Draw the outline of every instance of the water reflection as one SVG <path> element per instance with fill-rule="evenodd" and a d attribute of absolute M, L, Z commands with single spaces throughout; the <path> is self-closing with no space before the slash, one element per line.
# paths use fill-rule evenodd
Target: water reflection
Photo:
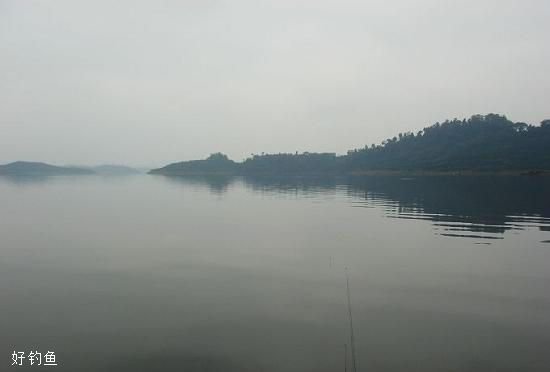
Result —
<path fill-rule="evenodd" d="M 546 349 L 550 342 L 550 249 L 549 240 L 547 178 L 487 179 L 367 177 L 333 178 L 245 178 L 209 177 L 173 178 L 138 175 L 126 178 L 80 177 L 53 177 L 30 186 L 0 180 L 0 296 L 2 300 L 0 349 L 9 357 L 13 350 L 54 349 L 60 360 L 59 371 L 208 371 L 325 372 L 343 370 L 343 344 L 349 341 L 345 267 L 350 271 L 358 362 L 360 371 L 456 372 L 515 371 L 547 371 L 550 359 Z M 444 234 L 497 237 L 502 239 L 447 238 Z"/>
<path fill-rule="evenodd" d="M 55 177 L 42 176 L 38 175 L 6 175 L 2 174 L 0 177 L 0 183 L 11 184 L 9 185 L 18 186 L 35 185 L 42 184 L 46 183 L 55 179 Z"/>
<path fill-rule="evenodd" d="M 191 185 L 207 185 L 212 192 L 220 194 L 226 192 L 234 182 L 238 182 L 254 192 L 279 196 L 292 196 L 319 199 L 345 196 L 354 207 L 369 208 L 380 208 L 387 218 L 431 221 L 435 233 L 441 236 L 491 240 L 502 239 L 504 233 L 534 228 L 550 232 L 550 177 L 519 177 L 487 176 L 483 177 L 433 176 L 412 177 L 380 176 L 363 176 L 361 177 L 241 177 L 168 177 L 171 181 Z"/>
<path fill-rule="evenodd" d="M 481 239 L 502 239 L 505 231 L 522 230 L 534 227 L 541 228 L 550 224 L 550 200 L 548 192 L 549 178 L 511 177 L 451 177 L 420 177 L 406 180 L 395 177 L 374 177 L 356 180 L 352 187 L 363 196 L 363 204 L 375 203 L 383 206 L 387 217 L 394 218 L 428 220 L 432 222 L 436 233 L 442 236 Z"/>
<path fill-rule="evenodd" d="M 130 355 L 126 358 L 119 358 L 109 364 L 101 367 L 103 371 L 110 371 L 114 372 L 127 371 L 187 371 L 191 372 L 196 371 L 213 371 L 236 372 L 256 371 L 260 370 L 258 366 L 252 366 L 244 365 L 239 361 L 232 360 L 231 358 L 215 357 L 211 355 L 183 355 L 175 352 L 170 353 L 151 355 L 137 357 L 134 355 Z"/>
<path fill-rule="evenodd" d="M 212 194 L 221 195 L 228 191 L 231 185 L 236 181 L 236 177 L 230 176 L 219 175 L 211 176 L 204 176 L 199 175 L 195 176 L 185 176 L 163 177 L 165 179 L 174 184 L 179 184 L 183 186 L 190 186 L 198 188 L 207 187 Z"/>

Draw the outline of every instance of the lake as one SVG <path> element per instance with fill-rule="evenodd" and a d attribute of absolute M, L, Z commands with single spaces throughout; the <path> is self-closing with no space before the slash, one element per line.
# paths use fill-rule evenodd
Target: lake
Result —
<path fill-rule="evenodd" d="M 123 177 L 84 176 L 43 178 L 0 178 L 0 370 L 18 370 L 10 365 L 12 351 L 55 351 L 59 371 L 213 371 L 320 372 L 352 370 L 349 318 L 346 291 L 346 271 L 349 278 L 358 371 L 418 372 L 463 371 L 549 371 L 550 360 L 550 177 L 413 177 L 285 178 L 169 177 L 138 175 Z"/>

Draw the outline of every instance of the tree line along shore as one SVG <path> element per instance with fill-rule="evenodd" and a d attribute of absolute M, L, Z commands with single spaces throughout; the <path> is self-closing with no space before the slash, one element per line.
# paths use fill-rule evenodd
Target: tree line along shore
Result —
<path fill-rule="evenodd" d="M 379 144 L 371 144 L 359 149 L 350 150 L 346 154 L 303 152 L 253 155 L 241 162 L 235 162 L 222 153 L 214 153 L 206 159 L 185 161 L 170 164 L 164 167 L 151 170 L 149 174 L 176 175 L 238 175 L 257 174 L 276 175 L 372 174 L 386 175 L 397 174 L 426 175 L 449 174 L 463 175 L 492 174 L 505 174 L 545 175 L 550 173 L 550 120 L 544 120 L 538 125 L 532 125 L 521 122 L 513 122 L 501 115 L 490 114 L 486 115 L 475 115 L 468 119 L 460 120 L 456 119 L 434 124 L 419 131 L 402 133 Z"/>

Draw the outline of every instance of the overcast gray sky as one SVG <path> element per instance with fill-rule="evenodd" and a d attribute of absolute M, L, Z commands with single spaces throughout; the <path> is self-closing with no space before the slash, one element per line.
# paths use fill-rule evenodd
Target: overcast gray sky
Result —
<path fill-rule="evenodd" d="M 506 114 L 510 119 L 537 124 L 550 116 L 550 0 L 415 0 L 311 1 L 121 0 L 0 0 L 0 161 L 37 160 L 60 164 L 126 163 L 132 165 L 155 166 L 178 160 L 200 158 L 219 150 L 238 160 L 259 152 L 329 151 L 338 153 L 395 135 L 399 131 L 418 130 L 437 121 L 491 112 Z"/>

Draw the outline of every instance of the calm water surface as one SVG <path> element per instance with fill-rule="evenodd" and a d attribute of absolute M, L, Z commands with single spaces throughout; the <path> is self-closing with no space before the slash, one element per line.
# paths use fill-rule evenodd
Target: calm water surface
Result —
<path fill-rule="evenodd" d="M 534 177 L 464 177 L 309 179 L 171 178 L 143 175 L 127 177 L 59 177 L 47 179 L 0 179 L 0 364 L 0 371 L 18 370 L 10 365 L 12 351 L 55 350 L 62 371 L 310 371 L 344 371 L 344 344 L 350 344 L 346 298 L 346 266 L 350 277 L 358 371 L 480 371 L 549 371 L 550 363 L 550 179 Z"/>

